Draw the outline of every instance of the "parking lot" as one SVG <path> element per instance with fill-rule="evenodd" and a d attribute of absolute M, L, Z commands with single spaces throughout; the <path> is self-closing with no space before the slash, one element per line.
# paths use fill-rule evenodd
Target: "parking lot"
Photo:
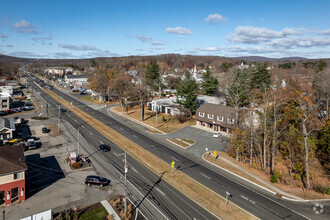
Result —
<path fill-rule="evenodd" d="M 26 172 L 26 200 L 20 203 L 13 204 L 10 206 L 5 207 L 6 215 L 6 219 L 17 219 L 50 209 L 57 209 L 62 210 L 64 207 L 69 208 L 73 206 L 84 206 L 92 204 L 108 197 L 114 193 L 114 188 L 110 183 L 110 186 L 101 188 L 96 186 L 92 187 L 87 187 L 84 182 L 87 175 L 98 175 L 107 177 L 105 173 L 97 173 L 93 167 L 82 170 L 72 170 L 65 161 L 69 153 L 76 150 L 77 146 L 74 140 L 69 138 L 63 132 L 57 133 L 56 119 L 42 120 L 34 120 L 28 117 L 28 125 L 23 126 L 23 132 L 37 137 L 38 149 L 25 151 L 25 157 L 28 168 Z M 50 133 L 45 133 L 41 132 L 43 127 L 50 128 Z"/>

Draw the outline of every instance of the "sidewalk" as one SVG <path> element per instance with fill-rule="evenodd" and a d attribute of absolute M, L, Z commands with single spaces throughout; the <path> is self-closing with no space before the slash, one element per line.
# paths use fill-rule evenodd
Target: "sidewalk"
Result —
<path fill-rule="evenodd" d="M 101 203 L 107 211 L 109 215 L 110 215 L 113 220 L 121 220 L 120 218 L 110 204 L 107 200 L 103 200 L 99 203 Z"/>

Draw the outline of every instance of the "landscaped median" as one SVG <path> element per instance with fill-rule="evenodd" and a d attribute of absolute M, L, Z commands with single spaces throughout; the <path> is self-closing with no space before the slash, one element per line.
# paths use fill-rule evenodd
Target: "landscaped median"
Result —
<path fill-rule="evenodd" d="M 130 155 L 156 174 L 160 176 L 163 174 L 162 178 L 174 187 L 182 192 L 203 207 L 219 218 L 226 219 L 255 219 L 255 217 L 237 206 L 231 203 L 225 208 L 225 199 L 213 191 L 199 183 L 182 172 L 177 169 L 172 175 L 170 161 L 164 161 L 154 155 L 135 143 L 83 111 L 75 107 L 70 105 L 70 103 L 62 99 L 57 95 L 51 91 L 45 90 L 46 92 L 64 106 L 69 107 L 72 112 L 89 124 L 118 146 L 124 150 L 130 152 Z"/>

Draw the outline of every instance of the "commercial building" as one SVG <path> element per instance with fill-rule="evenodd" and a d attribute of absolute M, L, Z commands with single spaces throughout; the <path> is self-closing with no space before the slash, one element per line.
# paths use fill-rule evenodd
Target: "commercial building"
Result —
<path fill-rule="evenodd" d="M 15 202 L 20 201 L 25 201 L 25 195 L 26 191 L 25 186 L 25 171 L 27 170 L 27 166 L 25 160 L 24 153 L 22 147 L 18 145 L 13 146 L 0 146 L 0 205 L 9 205 Z"/>

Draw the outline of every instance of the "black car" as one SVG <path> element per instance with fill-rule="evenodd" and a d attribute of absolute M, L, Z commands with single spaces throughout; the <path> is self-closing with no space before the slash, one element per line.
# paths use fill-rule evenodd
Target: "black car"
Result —
<path fill-rule="evenodd" d="M 88 186 L 95 185 L 99 185 L 101 187 L 108 185 L 109 185 L 110 181 L 109 179 L 108 181 L 108 179 L 97 176 L 87 176 L 85 180 L 85 184 Z"/>
<path fill-rule="evenodd" d="M 61 107 L 60 110 L 61 113 L 65 113 L 66 111 L 66 109 Z"/>
<path fill-rule="evenodd" d="M 42 133 L 49 133 L 50 131 L 51 130 L 46 127 L 43 127 L 42 129 Z"/>
<path fill-rule="evenodd" d="M 103 152 L 107 152 L 111 150 L 110 146 L 109 146 L 105 144 L 100 144 L 99 147 Z"/>

